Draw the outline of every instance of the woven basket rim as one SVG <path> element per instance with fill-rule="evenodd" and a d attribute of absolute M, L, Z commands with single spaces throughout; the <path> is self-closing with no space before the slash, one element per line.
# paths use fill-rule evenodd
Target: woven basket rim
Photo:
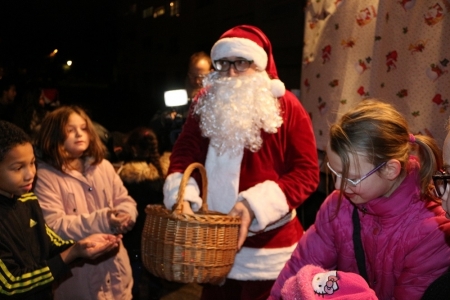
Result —
<path fill-rule="evenodd" d="M 170 210 L 159 204 L 155 204 L 151 205 L 147 205 L 145 210 L 146 214 L 155 217 L 165 218 L 173 220 L 184 221 L 194 223 L 203 223 L 211 225 L 222 223 L 221 224 L 239 225 L 241 222 L 241 218 L 237 217 L 230 216 L 219 212 L 214 211 L 200 212 L 193 215 L 189 214 L 179 213 L 174 213 Z"/>

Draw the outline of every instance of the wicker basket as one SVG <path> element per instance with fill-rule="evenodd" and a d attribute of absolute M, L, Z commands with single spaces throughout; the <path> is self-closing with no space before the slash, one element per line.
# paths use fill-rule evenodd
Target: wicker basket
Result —
<path fill-rule="evenodd" d="M 146 219 L 142 235 L 142 258 L 145 268 L 156 276 L 172 281 L 186 283 L 194 282 L 201 283 L 219 284 L 223 281 L 233 265 L 237 247 L 240 219 L 216 212 L 208 211 L 206 195 L 207 195 L 207 184 L 206 171 L 200 163 L 193 163 L 185 170 L 179 189 L 177 202 L 172 212 L 161 205 L 147 205 L 146 210 Z M 191 174 L 196 168 L 200 171 L 202 178 L 202 197 L 203 203 L 199 212 L 193 215 L 182 213 L 183 197 L 186 184 Z"/>

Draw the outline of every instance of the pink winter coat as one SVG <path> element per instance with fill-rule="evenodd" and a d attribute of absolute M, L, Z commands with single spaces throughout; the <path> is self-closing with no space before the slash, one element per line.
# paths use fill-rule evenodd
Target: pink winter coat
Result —
<path fill-rule="evenodd" d="M 450 235 L 450 220 L 445 218 L 445 213 L 439 204 L 422 202 L 419 197 L 417 162 L 411 160 L 409 173 L 398 188 L 388 197 L 380 197 L 360 206 L 361 237 L 366 259 L 366 267 L 369 279 L 369 285 L 375 292 L 379 299 L 420 299 L 426 289 L 433 281 L 447 270 L 450 265 L 450 247 L 448 243 Z M 314 225 L 310 227 L 300 241 L 292 256 L 281 272 L 272 289 L 270 299 L 280 299 L 280 292 L 286 280 L 296 274 L 304 265 L 313 264 L 332 270 L 359 273 L 354 253 L 352 236 L 353 230 L 352 218 L 353 204 L 344 198 L 335 217 L 338 204 L 339 191 L 334 191 L 321 206 Z"/>
<path fill-rule="evenodd" d="M 111 208 L 130 213 L 135 222 L 137 216 L 136 203 L 129 195 L 121 180 L 114 170 L 110 162 L 103 160 L 99 165 L 87 167 L 84 176 L 76 171 L 61 172 L 43 162 L 39 162 L 35 191 L 43 211 L 46 222 L 57 234 L 66 239 L 78 240 L 94 233 L 112 233 L 107 218 L 107 211 Z M 109 257 L 101 261 L 85 262 L 72 268 L 72 276 L 62 282 L 55 291 L 55 299 L 112 299 L 117 300 L 121 299 L 128 300 L 132 298 L 131 289 L 133 284 L 131 267 L 126 249 L 121 245 L 117 254 L 112 253 Z"/>

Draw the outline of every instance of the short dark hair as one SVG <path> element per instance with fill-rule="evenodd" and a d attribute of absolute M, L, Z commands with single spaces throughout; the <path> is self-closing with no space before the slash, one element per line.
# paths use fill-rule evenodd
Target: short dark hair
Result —
<path fill-rule="evenodd" d="M 0 120 L 0 161 L 2 161 L 7 153 L 13 148 L 18 145 L 21 145 L 29 143 L 32 144 L 31 139 L 22 129 L 15 125 L 9 122 Z"/>

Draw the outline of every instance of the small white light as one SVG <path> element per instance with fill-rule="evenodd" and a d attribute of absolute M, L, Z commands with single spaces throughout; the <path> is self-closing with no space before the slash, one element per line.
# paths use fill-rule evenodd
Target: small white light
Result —
<path fill-rule="evenodd" d="M 73 65 L 72 64 L 72 61 L 70 60 L 69 60 L 65 63 L 69 66 Z"/>
<path fill-rule="evenodd" d="M 165 105 L 168 107 L 182 106 L 188 103 L 188 99 L 186 90 L 184 89 L 178 89 L 180 90 L 176 90 L 166 91 L 164 94 Z"/>

